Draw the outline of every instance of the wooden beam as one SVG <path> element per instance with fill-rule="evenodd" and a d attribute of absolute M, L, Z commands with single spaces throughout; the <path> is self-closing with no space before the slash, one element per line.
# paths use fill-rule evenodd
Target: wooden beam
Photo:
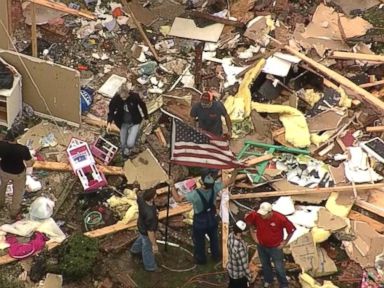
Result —
<path fill-rule="evenodd" d="M 157 62 L 160 62 L 160 58 L 157 53 L 154 47 L 148 38 L 141 24 L 136 18 L 134 14 L 128 4 L 126 0 L 121 0 L 124 9 L 127 14 L 131 16 L 143 39 L 145 43 L 149 48 L 152 54 Z"/>
<path fill-rule="evenodd" d="M 84 233 L 84 235 L 92 238 L 96 238 L 127 229 L 135 227 L 137 223 L 137 219 L 127 224 L 119 224 L 119 223 L 105 227 L 95 230 Z M 174 208 L 169 209 L 169 216 L 173 216 L 190 211 L 192 208 L 192 204 L 182 204 Z M 0 256 L 0 265 L 7 264 L 18 260 L 13 258 L 8 255 Z M 45 247 L 50 250 L 60 245 L 60 243 L 50 243 Z M 166 210 L 164 210 L 159 212 L 159 219 L 164 219 L 166 216 Z"/>
<path fill-rule="evenodd" d="M 71 165 L 68 163 L 53 162 L 45 161 L 35 161 L 33 167 L 34 169 L 39 170 L 58 171 L 67 172 L 71 172 L 73 171 Z M 96 165 L 100 172 L 104 173 L 106 175 L 118 175 L 125 176 L 124 171 L 122 167 L 110 166 Z"/>
<path fill-rule="evenodd" d="M 360 221 L 368 223 L 369 225 L 379 233 L 384 233 L 384 223 L 382 223 L 369 217 L 362 214 L 353 210 L 351 210 L 348 216 L 349 219 L 356 221 Z"/>
<path fill-rule="evenodd" d="M 353 186 L 336 186 L 338 187 L 314 188 L 307 188 L 288 190 L 282 190 L 270 192 L 260 192 L 241 194 L 230 195 L 230 199 L 247 199 L 256 198 L 277 197 L 281 196 L 304 195 L 317 194 L 335 192 L 353 191 Z M 355 185 L 356 190 L 367 190 L 379 188 L 384 188 L 384 183 L 379 183 L 377 184 L 367 184 Z"/>
<path fill-rule="evenodd" d="M 339 51 L 334 51 L 330 53 L 329 58 L 339 59 L 352 60 L 375 61 L 373 62 L 384 62 L 384 55 L 369 54 L 359 53 L 355 53 Z"/>
<path fill-rule="evenodd" d="M 338 73 L 308 57 L 296 50 L 291 47 L 286 45 L 284 48 L 285 50 L 301 59 L 325 75 L 336 81 L 338 83 L 354 91 L 357 95 L 359 99 L 366 102 L 371 105 L 380 114 L 384 114 L 384 102 L 379 99 L 364 89 L 360 87 L 348 79 Z M 280 44 L 280 42 L 274 39 L 273 40 Z"/>
<path fill-rule="evenodd" d="M 70 8 L 64 4 L 45 0 L 28 0 L 31 2 L 48 8 L 66 13 L 77 16 L 85 18 L 91 20 L 96 20 L 97 18 L 96 16 L 92 14 L 88 11 L 81 11 L 74 9 Z"/>
<path fill-rule="evenodd" d="M 107 125 L 107 121 L 101 119 L 96 117 L 91 118 L 87 116 L 82 116 L 82 121 L 90 125 L 102 128 L 105 128 Z M 114 124 L 112 124 L 111 127 L 111 132 L 119 134 L 120 133 L 120 129 Z"/>
<path fill-rule="evenodd" d="M 356 199 L 355 203 L 354 204 L 359 207 L 371 212 L 378 215 L 382 217 L 384 217 L 384 208 L 382 207 L 377 206 L 366 201 L 364 201 L 360 199 Z"/>
<path fill-rule="evenodd" d="M 266 154 L 259 157 L 255 157 L 248 160 L 246 160 L 244 164 L 247 166 L 251 166 L 262 162 L 271 160 L 274 157 L 273 154 Z"/>
<path fill-rule="evenodd" d="M 240 28 L 244 28 L 245 26 L 246 25 L 242 22 L 228 19 L 216 16 L 206 13 L 198 11 L 195 10 L 188 13 L 193 18 L 200 18 L 223 24 Z"/>
<path fill-rule="evenodd" d="M 366 127 L 366 131 L 369 132 L 384 132 L 384 126 L 374 126 L 370 127 Z"/>
<path fill-rule="evenodd" d="M 138 220 L 134 220 L 127 224 L 117 223 L 116 224 L 105 227 L 95 230 L 84 233 L 84 235 L 93 238 L 99 237 L 114 233 L 123 230 L 136 227 L 137 221 Z M 181 214 L 189 211 L 192 209 L 192 205 L 188 203 L 189 204 L 181 204 L 175 208 L 171 208 L 169 211 L 169 217 Z M 159 212 L 159 220 L 167 218 L 166 217 L 166 210 L 163 210 Z"/>
<path fill-rule="evenodd" d="M 373 82 L 369 83 L 366 83 L 359 85 L 360 87 L 365 88 L 373 87 L 379 85 L 384 85 L 384 80 L 380 80 L 378 81 Z"/>
<path fill-rule="evenodd" d="M 37 57 L 38 56 L 37 39 L 37 34 L 36 15 L 36 8 L 34 3 L 31 3 L 32 8 L 31 23 L 31 39 L 32 51 L 32 55 L 33 57 Z"/>
<path fill-rule="evenodd" d="M 229 223 L 222 223 L 222 266 L 225 270 L 226 269 L 228 261 L 228 257 L 229 257 L 228 253 L 228 249 L 227 242 L 228 244 L 229 227 Z"/>

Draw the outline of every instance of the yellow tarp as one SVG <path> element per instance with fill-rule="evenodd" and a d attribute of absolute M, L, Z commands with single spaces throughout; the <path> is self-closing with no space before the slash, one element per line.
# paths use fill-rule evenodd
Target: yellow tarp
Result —
<path fill-rule="evenodd" d="M 276 113 L 280 114 L 280 120 L 283 124 L 285 128 L 285 140 L 296 147 L 301 148 L 308 147 L 310 144 L 310 134 L 306 120 L 303 114 L 298 110 L 292 107 L 284 105 L 280 105 L 264 104 L 252 101 L 250 86 L 254 80 L 260 73 L 265 63 L 263 58 L 256 66 L 246 73 L 241 83 L 237 95 L 228 97 L 224 104 L 232 121 L 241 121 L 250 116 L 251 110 L 254 109 L 258 112 L 263 113 Z"/>

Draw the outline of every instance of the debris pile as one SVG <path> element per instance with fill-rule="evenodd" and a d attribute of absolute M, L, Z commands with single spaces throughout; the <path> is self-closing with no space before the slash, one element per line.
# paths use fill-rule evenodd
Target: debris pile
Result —
<path fill-rule="evenodd" d="M 201 186 L 198 176 L 207 168 L 212 155 L 202 157 L 201 167 L 186 167 L 187 157 L 175 165 L 171 160 L 177 139 L 173 118 L 194 127 L 191 107 L 201 101 L 200 96 L 206 92 L 225 107 L 227 117 L 223 130 L 235 159 L 241 170 L 230 192 L 223 192 L 220 211 L 223 243 L 227 240 L 229 227 L 266 198 L 277 212 L 286 216 L 297 227 L 285 251 L 288 256 L 286 266 L 293 265 L 291 279 L 303 287 L 341 287 L 348 279 L 365 287 L 383 286 L 384 216 L 384 142 L 383 103 L 381 98 L 384 94 L 383 5 L 380 1 L 286 1 L 178 1 L 68 1 L 52 2 L 40 0 L 27 2 L 8 13 L 22 13 L 13 28 L 14 51 L 0 50 L 0 124 L 19 137 L 18 142 L 28 147 L 35 159 L 33 176 L 28 174 L 24 208 L 30 207 L 30 217 L 0 228 L 0 247 L 4 249 L 12 245 L 7 235 L 11 233 L 35 240 L 42 232 L 49 237 L 48 248 L 52 248 L 72 234 L 82 232 L 92 239 L 135 227 L 138 216 L 137 196 L 143 190 L 156 189 L 159 217 L 180 244 L 189 243 L 190 237 L 185 228 L 193 223 L 193 207 L 170 197 L 170 178 L 176 182 L 175 188 L 181 197 Z M 123 130 L 117 122 L 111 123 L 108 117 L 113 101 L 126 88 L 145 103 L 147 114 L 140 105 L 139 112 L 143 121 L 133 122 L 134 114 L 128 107 L 130 133 L 137 128 L 136 144 L 127 156 L 120 148 Z M 44 196 L 55 202 L 50 215 L 39 219 L 32 218 L 33 205 Z M 22 101 L 34 110 L 33 122 L 23 118 Z M 357 265 L 358 275 L 347 275 L 342 267 Z M 10 263 L 15 256 L 14 249 L 9 249 L 9 256 L 4 256 L 0 263 Z M 190 135 L 191 142 L 204 141 L 205 134 L 199 130 L 199 137 Z M 257 275 L 259 260 L 256 252 L 252 259 L 253 270 Z M 225 268 L 228 249 L 223 245 L 223 264 Z M 222 179 L 232 170 L 219 172 Z M 14 193 L 10 184 L 6 195 Z M 55 78 L 40 79 L 39 74 Z M 22 257 L 36 252 L 33 248 Z M 191 153 L 189 146 L 183 153 Z"/>

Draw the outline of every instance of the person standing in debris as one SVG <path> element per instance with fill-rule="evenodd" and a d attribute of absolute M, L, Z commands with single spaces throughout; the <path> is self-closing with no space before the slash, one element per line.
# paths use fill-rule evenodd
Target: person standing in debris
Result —
<path fill-rule="evenodd" d="M 237 170 L 234 170 L 230 179 L 226 179 L 222 181 L 215 181 L 211 174 L 201 176 L 202 182 L 202 187 L 194 190 L 186 194 L 185 197 L 178 194 L 174 186 L 171 188 L 172 195 L 176 202 L 180 202 L 186 200 L 192 203 L 194 212 L 192 231 L 192 236 L 194 244 L 194 253 L 195 263 L 202 265 L 207 263 L 205 247 L 205 235 L 208 235 L 210 243 L 210 248 L 213 260 L 218 262 L 220 259 L 218 235 L 218 223 L 216 217 L 216 201 L 218 193 L 223 189 L 234 183 L 237 174 Z"/>
<path fill-rule="evenodd" d="M 144 268 L 146 271 L 153 272 L 158 269 L 156 263 L 154 254 L 158 253 L 158 246 L 156 240 L 156 234 L 158 223 L 158 216 L 157 209 L 154 202 L 156 195 L 156 189 L 148 189 L 150 190 L 145 190 L 142 194 L 138 196 L 137 200 L 139 215 L 137 222 L 137 226 L 140 234 L 132 246 L 130 252 L 135 255 L 141 255 L 143 260 Z"/>
<path fill-rule="evenodd" d="M 264 287 L 270 287 L 273 281 L 273 274 L 271 260 L 274 264 L 280 288 L 288 288 L 288 282 L 286 275 L 284 264 L 284 259 L 283 248 L 289 241 L 296 229 L 294 225 L 283 215 L 272 210 L 272 205 L 267 202 L 263 202 L 257 211 L 252 211 L 245 216 L 245 222 L 251 226 L 251 236 L 256 243 L 259 257 L 262 265 L 262 269 L 264 280 Z M 284 240 L 284 228 L 288 235 Z"/>
<path fill-rule="evenodd" d="M 246 231 L 246 223 L 239 219 L 236 223 L 228 237 L 227 248 L 228 246 L 228 259 L 227 268 L 230 280 L 228 288 L 248 288 L 251 281 L 251 274 L 249 269 L 248 248 L 247 244 L 242 238 L 243 233 Z"/>
<path fill-rule="evenodd" d="M 148 113 L 146 105 L 137 93 L 130 91 L 127 85 L 123 84 L 118 94 L 115 95 L 111 100 L 109 104 L 109 110 L 107 122 L 107 132 L 110 133 L 112 121 L 114 122 L 120 130 L 120 138 L 122 155 L 124 159 L 128 158 L 134 148 L 139 131 L 140 125 L 142 121 L 142 115 L 139 109 L 140 108 L 146 120 L 148 119 Z"/>
<path fill-rule="evenodd" d="M 29 151 L 28 147 L 17 143 L 15 138 L 11 132 L 9 132 L 3 141 L 0 141 L 0 177 L 1 181 L 0 188 L 0 208 L 2 208 L 5 204 L 6 189 L 9 181 L 12 181 L 13 187 L 12 203 L 10 207 L 10 215 L 14 220 L 19 213 L 21 208 L 21 204 L 25 190 L 26 176 L 32 174 L 32 168 L 34 161 Z"/>
<path fill-rule="evenodd" d="M 213 93 L 206 91 L 201 94 L 200 101 L 192 106 L 190 113 L 190 117 L 192 117 L 194 122 L 198 128 L 213 134 L 217 136 L 223 136 L 222 115 L 225 119 L 228 130 L 228 135 L 225 135 L 229 140 L 232 136 L 232 123 L 230 118 L 223 104 L 219 101 L 215 101 L 214 98 Z"/>

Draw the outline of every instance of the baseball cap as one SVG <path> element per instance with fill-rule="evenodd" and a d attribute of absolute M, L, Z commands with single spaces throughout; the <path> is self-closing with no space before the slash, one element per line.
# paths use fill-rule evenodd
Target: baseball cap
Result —
<path fill-rule="evenodd" d="M 257 209 L 257 213 L 264 216 L 265 215 L 272 211 L 272 206 L 271 204 L 267 202 L 262 202 L 258 210 Z"/>
<path fill-rule="evenodd" d="M 246 223 L 244 221 L 240 220 L 239 219 L 236 223 L 236 225 L 241 231 L 245 231 L 246 229 Z"/>

